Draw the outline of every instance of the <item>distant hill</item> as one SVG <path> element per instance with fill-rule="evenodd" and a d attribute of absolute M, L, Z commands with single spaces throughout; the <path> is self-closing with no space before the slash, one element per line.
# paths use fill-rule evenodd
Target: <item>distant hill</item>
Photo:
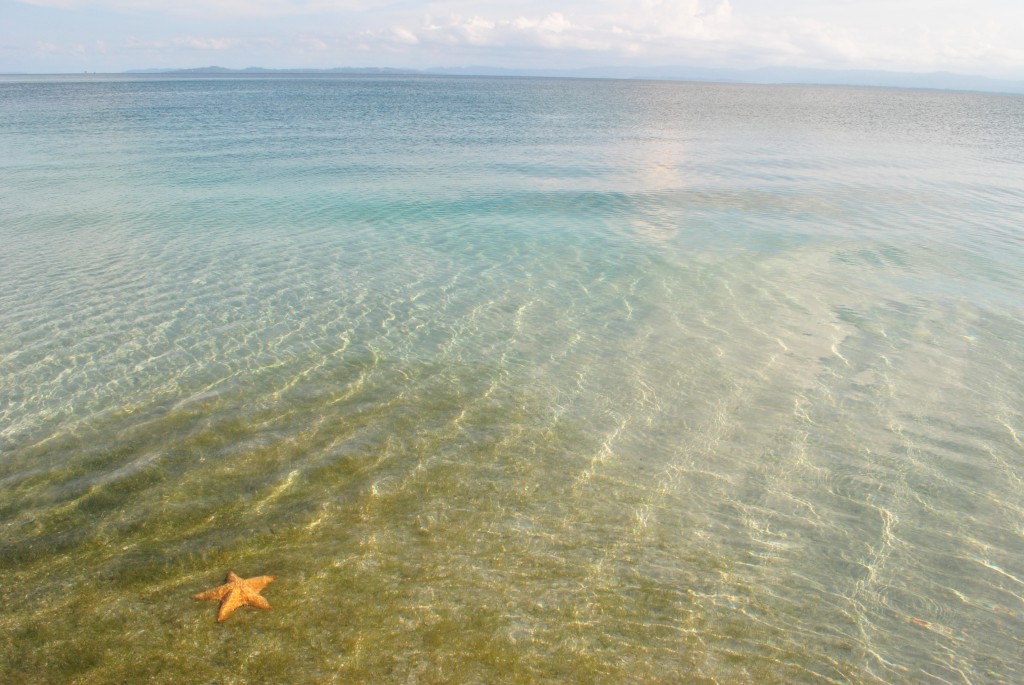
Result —
<path fill-rule="evenodd" d="M 837 70 L 781 67 L 768 67 L 750 70 L 672 66 L 648 67 L 599 67 L 572 69 L 520 69 L 480 66 L 449 68 L 435 68 L 423 70 L 367 67 L 362 68 L 346 67 L 319 69 L 276 69 L 257 67 L 238 69 L 210 66 L 190 69 L 144 69 L 125 72 L 131 74 L 208 75 L 336 74 L 341 75 L 408 75 L 509 76 L 687 81 L 762 84 L 801 84 L 884 87 L 953 90 L 1024 94 L 1024 81 L 997 80 L 981 76 L 941 72 L 920 73 L 873 70 Z"/>
<path fill-rule="evenodd" d="M 314 74 L 364 74 L 371 75 L 394 74 L 413 74 L 422 72 L 410 69 L 404 69 L 369 67 L 364 68 L 342 67 L 315 69 L 308 68 L 280 69 L 257 67 L 250 67 L 242 69 L 234 69 L 216 66 L 181 69 L 137 69 L 124 72 L 130 74 L 184 74 L 210 75 L 223 74 L 301 74 L 305 73 Z"/>

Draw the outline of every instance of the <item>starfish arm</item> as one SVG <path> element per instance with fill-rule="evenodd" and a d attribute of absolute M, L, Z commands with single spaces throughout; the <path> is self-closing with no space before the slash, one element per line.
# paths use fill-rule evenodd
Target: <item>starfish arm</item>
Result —
<path fill-rule="evenodd" d="M 228 619 L 238 607 L 244 605 L 242 593 L 232 588 L 223 599 L 218 612 L 218 622 L 222 622 Z"/>
<path fill-rule="evenodd" d="M 226 582 L 229 583 L 234 583 L 238 582 L 243 579 L 232 571 L 229 571 Z"/>
<path fill-rule="evenodd" d="M 262 576 L 244 580 L 247 586 L 256 592 L 260 592 L 268 585 L 276 579 L 276 576 Z"/>
<path fill-rule="evenodd" d="M 266 599 L 259 595 L 254 594 L 248 599 L 247 604 L 260 609 L 270 609 L 271 607 L 269 603 Z"/>
<path fill-rule="evenodd" d="M 197 600 L 221 600 L 227 593 L 230 589 L 230 587 L 225 585 L 202 593 L 197 594 L 193 597 Z"/>

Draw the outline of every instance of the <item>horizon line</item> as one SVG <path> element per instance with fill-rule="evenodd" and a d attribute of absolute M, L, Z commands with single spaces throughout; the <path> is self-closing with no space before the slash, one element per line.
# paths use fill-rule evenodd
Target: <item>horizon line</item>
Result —
<path fill-rule="evenodd" d="M 1000 79 L 982 75 L 945 71 L 914 72 L 864 68 L 846 69 L 788 66 L 768 66 L 744 68 L 724 67 L 700 67 L 677 65 L 637 66 L 598 66 L 563 68 L 504 67 L 479 65 L 419 68 L 405 67 L 346 66 L 322 67 L 227 67 L 210 65 L 197 67 L 161 67 L 135 68 L 118 71 L 16 72 L 0 72 L 0 76 L 79 76 L 84 75 L 111 76 L 249 74 L 259 73 L 304 74 L 349 73 L 353 74 L 450 76 L 496 76 L 547 78 L 578 78 L 649 81 L 685 81 L 707 83 L 764 85 L 803 85 L 881 87 L 928 90 L 1024 94 L 1024 80 Z"/>

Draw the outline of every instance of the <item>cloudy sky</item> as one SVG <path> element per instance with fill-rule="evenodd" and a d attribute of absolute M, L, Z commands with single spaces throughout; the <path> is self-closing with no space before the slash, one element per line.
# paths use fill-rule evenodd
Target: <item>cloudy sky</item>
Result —
<path fill-rule="evenodd" d="M 217 66 L 312 67 L 359 66 L 414 67 L 487 65 L 514 68 L 671 65 L 744 68 L 788 66 L 926 71 L 945 70 L 1024 80 L 1024 0 L 391 0 L 0 0 L 0 72 L 120 71 L 132 68 Z"/>

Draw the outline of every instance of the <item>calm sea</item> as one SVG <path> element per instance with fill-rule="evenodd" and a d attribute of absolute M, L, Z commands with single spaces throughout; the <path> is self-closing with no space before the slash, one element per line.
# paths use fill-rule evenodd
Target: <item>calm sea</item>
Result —
<path fill-rule="evenodd" d="M 1021 683 L 1024 673 L 1024 96 L 867 89 L 565 80 L 442 78 L 5 78 L 0 93 L 0 681 L 24 683 Z M 263 593 L 273 611 L 244 609 L 217 625 L 215 603 L 192 601 L 227 574 L 279 576 Z"/>

